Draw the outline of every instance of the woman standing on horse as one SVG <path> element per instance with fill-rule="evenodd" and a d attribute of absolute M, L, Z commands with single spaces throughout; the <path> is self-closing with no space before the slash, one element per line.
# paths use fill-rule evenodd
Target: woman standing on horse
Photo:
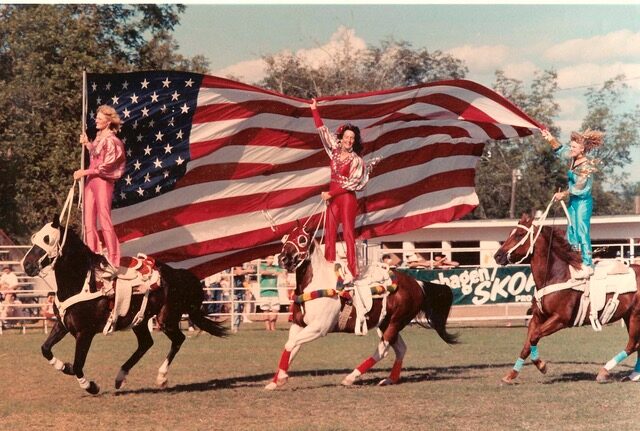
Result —
<path fill-rule="evenodd" d="M 569 145 L 562 145 L 551 134 L 548 130 L 542 130 L 543 137 L 551 144 L 555 154 L 569 162 L 568 179 L 568 190 L 556 193 L 553 198 L 557 201 L 569 197 L 568 211 L 570 224 L 567 229 L 567 237 L 570 244 L 581 251 L 582 259 L 582 268 L 573 278 L 588 278 L 593 272 L 592 250 L 590 236 L 590 223 L 593 207 L 592 190 L 594 173 L 598 171 L 595 165 L 599 161 L 587 158 L 586 153 L 603 144 L 603 132 L 588 130 L 582 133 L 576 132 L 571 132 L 571 141 Z"/>
<path fill-rule="evenodd" d="M 356 191 L 363 189 L 369 179 L 369 174 L 372 168 L 378 160 L 365 164 L 361 156 L 363 148 L 359 128 L 349 123 L 344 124 L 338 128 L 335 137 L 324 124 L 318 112 L 316 99 L 312 99 L 310 106 L 317 129 L 325 149 L 330 158 L 331 176 L 329 191 L 323 191 L 320 196 L 328 205 L 325 227 L 325 257 L 327 261 L 334 262 L 336 258 L 336 241 L 338 225 L 342 223 L 344 240 L 346 244 L 348 268 L 353 278 L 357 278 L 358 272 L 355 250 L 355 221 L 358 209 Z"/>
<path fill-rule="evenodd" d="M 74 172 L 74 179 L 77 180 L 84 176 L 88 177 L 85 185 L 84 206 L 85 242 L 93 252 L 100 253 L 100 243 L 95 220 L 99 220 L 108 254 L 107 258 L 111 265 L 117 269 L 120 262 L 120 246 L 111 219 L 111 207 L 114 184 L 123 174 L 126 162 L 123 143 L 115 134 L 120 128 L 121 120 L 115 109 L 107 105 L 103 105 L 98 108 L 96 118 L 96 127 L 98 131 L 94 141 L 90 142 L 85 132 L 80 135 L 80 143 L 86 146 L 90 155 L 90 164 L 88 169 L 80 169 Z"/>

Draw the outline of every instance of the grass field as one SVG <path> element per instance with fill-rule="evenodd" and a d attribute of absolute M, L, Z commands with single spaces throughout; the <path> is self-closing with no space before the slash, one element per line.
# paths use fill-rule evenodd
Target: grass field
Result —
<path fill-rule="evenodd" d="M 279 391 L 265 392 L 262 387 L 272 376 L 288 333 L 283 329 L 270 334 L 257 324 L 245 325 L 241 332 L 222 341 L 205 334 L 188 338 L 170 370 L 168 389 L 155 388 L 155 375 L 170 345 L 162 334 L 154 333 L 155 346 L 131 373 L 123 390 L 116 392 L 112 384 L 120 365 L 134 349 L 135 339 L 131 332 L 96 337 L 84 373 L 99 384 L 103 392 L 94 398 L 81 390 L 74 379 L 54 371 L 39 354 L 44 335 L 37 333 L 1 335 L 0 344 L 0 430 L 104 430 L 112 428 L 130 430 L 536 430 L 586 430 L 637 429 L 639 421 L 640 386 L 634 383 L 597 384 L 594 380 L 598 369 L 626 344 L 626 331 L 618 325 L 611 325 L 598 335 L 589 328 L 568 329 L 541 341 L 540 356 L 549 362 L 549 372 L 544 377 L 528 362 L 521 375 L 521 384 L 503 387 L 499 380 L 513 364 L 525 336 L 525 328 L 457 328 L 462 344 L 449 348 L 433 332 L 416 327 L 404 331 L 408 348 L 402 384 L 391 387 L 376 387 L 377 382 L 388 374 L 393 360 L 388 357 L 354 387 L 344 388 L 339 384 L 343 376 L 372 352 L 377 342 L 374 334 L 364 337 L 334 334 L 303 347 L 291 369 L 289 384 Z M 72 358 L 73 340 L 69 336 L 53 350 L 58 358 L 68 361 Z M 617 380 L 631 371 L 635 361 L 635 355 L 613 371 Z"/>

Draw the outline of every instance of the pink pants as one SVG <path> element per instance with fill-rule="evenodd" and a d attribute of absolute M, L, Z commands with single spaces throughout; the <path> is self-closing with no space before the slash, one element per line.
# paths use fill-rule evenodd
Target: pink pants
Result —
<path fill-rule="evenodd" d="M 341 223 L 343 228 L 343 235 L 347 250 L 347 256 L 348 268 L 355 279 L 358 274 L 355 247 L 355 221 L 357 213 L 357 199 L 355 193 L 349 192 L 337 196 L 331 200 L 327 210 L 327 216 L 325 224 L 325 257 L 329 262 L 334 262 L 336 258 L 336 241 L 338 225 Z"/>
<path fill-rule="evenodd" d="M 95 220 L 99 220 L 103 236 L 108 253 L 107 257 L 111 264 L 117 267 L 120 262 L 120 246 L 111 219 L 111 207 L 114 184 L 110 181 L 101 178 L 97 176 L 88 176 L 85 187 L 84 206 L 85 242 L 90 249 L 96 253 L 100 253 L 100 241 Z"/>

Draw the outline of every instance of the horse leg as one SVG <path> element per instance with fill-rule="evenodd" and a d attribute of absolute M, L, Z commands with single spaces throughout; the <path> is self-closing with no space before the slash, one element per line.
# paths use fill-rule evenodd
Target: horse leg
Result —
<path fill-rule="evenodd" d="M 384 379 L 379 382 L 378 386 L 384 386 L 393 384 L 397 384 L 399 381 L 402 368 L 403 359 L 407 349 L 406 344 L 399 333 L 396 342 L 391 345 L 394 351 L 396 357 L 389 377 Z"/>
<path fill-rule="evenodd" d="M 281 356 L 276 374 L 271 382 L 265 386 L 265 390 L 274 390 L 288 382 L 288 368 L 295 355 L 300 349 L 301 345 L 314 340 L 326 334 L 319 325 L 312 325 L 302 328 L 294 323 L 290 328 L 289 337 Z"/>
<path fill-rule="evenodd" d="M 171 345 L 170 350 L 165 360 L 162 364 L 158 371 L 156 382 L 159 387 L 164 388 L 167 386 L 168 380 L 167 376 L 171 363 L 180 349 L 182 344 L 186 338 L 184 334 L 180 331 L 179 324 L 179 320 L 165 326 L 164 332 L 171 341 Z"/>
<path fill-rule="evenodd" d="M 400 337 L 399 332 L 401 328 L 398 323 L 392 321 L 384 331 L 373 355 L 366 359 L 359 365 L 348 375 L 342 380 L 342 385 L 349 386 L 353 384 L 361 375 L 365 373 L 388 354 L 388 349 L 390 345 L 395 345 L 400 340 L 406 351 L 406 346 Z M 399 371 L 402 365 L 402 358 L 397 366 L 394 362 L 394 368 L 398 369 L 397 374 L 399 380 Z M 404 357 L 404 351 L 401 356 Z"/>
<path fill-rule="evenodd" d="M 83 369 L 86 359 L 89 350 L 95 333 L 91 332 L 79 332 L 76 337 L 75 355 L 74 357 L 73 370 L 76 377 L 81 388 L 93 395 L 97 395 L 100 390 L 99 386 L 93 381 L 88 381 L 84 376 Z"/>
<path fill-rule="evenodd" d="M 64 363 L 53 356 L 52 349 L 54 345 L 55 345 L 65 337 L 68 331 L 59 321 L 56 321 L 49 335 L 41 347 L 42 354 L 55 369 L 62 372 L 67 375 L 74 375 L 72 365 L 69 363 Z"/>
<path fill-rule="evenodd" d="M 624 320 L 628 329 L 629 338 L 625 349 L 617 354 L 606 363 L 600 370 L 596 378 L 597 383 L 606 383 L 611 381 L 609 372 L 617 365 L 624 360 L 635 351 L 636 353 L 640 347 L 640 315 L 634 314 L 629 318 Z M 636 379 L 633 381 L 638 381 L 640 378 L 640 356 L 637 361 L 633 372 L 625 379 Z"/>
<path fill-rule="evenodd" d="M 523 366 L 526 359 L 531 355 L 532 361 L 538 370 L 544 374 L 547 372 L 547 367 L 546 362 L 539 358 L 537 346 L 540 339 L 544 337 L 552 334 L 566 327 L 566 323 L 562 321 L 560 316 L 554 315 L 542 323 L 534 312 L 534 317 L 531 319 L 528 330 L 527 338 L 522 350 L 512 369 L 502 378 L 502 382 L 508 384 L 512 384 L 519 374 Z"/>
<path fill-rule="evenodd" d="M 115 380 L 115 388 L 120 389 L 123 387 L 129 372 L 139 361 L 144 355 L 153 345 L 153 340 L 147 326 L 147 321 L 143 321 L 138 325 L 133 328 L 133 331 L 137 337 L 138 345 L 137 349 L 121 367 Z"/>

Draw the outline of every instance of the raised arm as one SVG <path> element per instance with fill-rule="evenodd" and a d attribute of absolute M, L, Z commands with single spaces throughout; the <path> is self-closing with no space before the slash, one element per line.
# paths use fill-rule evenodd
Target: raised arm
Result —
<path fill-rule="evenodd" d="M 317 101 L 313 98 L 310 106 L 314 121 L 315 125 L 317 129 L 326 152 L 331 158 L 334 149 L 338 146 L 338 142 L 335 137 L 328 129 L 324 124 L 320 115 L 317 108 Z"/>

